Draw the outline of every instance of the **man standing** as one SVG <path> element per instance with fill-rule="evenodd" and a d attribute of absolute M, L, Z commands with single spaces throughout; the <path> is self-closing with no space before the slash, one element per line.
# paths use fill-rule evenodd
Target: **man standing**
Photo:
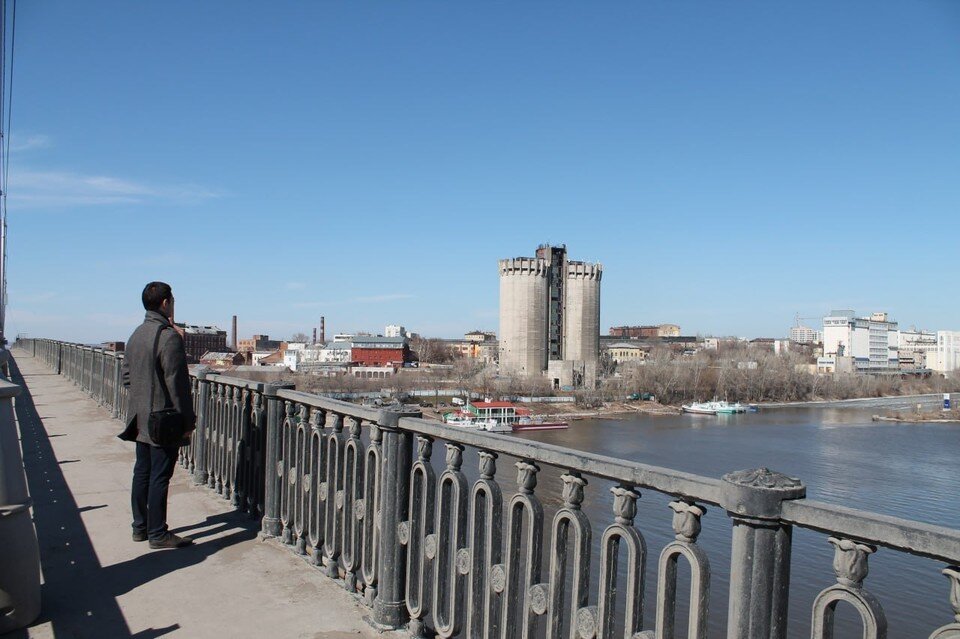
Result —
<path fill-rule="evenodd" d="M 126 427 L 119 438 L 136 442 L 136 458 L 132 482 L 133 541 L 149 541 L 150 549 L 179 548 L 192 544 L 192 539 L 169 533 L 166 521 L 168 487 L 176 462 L 179 446 L 160 447 L 151 440 L 147 426 L 150 412 L 172 407 L 182 415 L 186 436 L 181 445 L 185 445 L 195 427 L 195 422 L 189 377 L 183 340 L 173 324 L 174 312 L 174 299 L 170 285 L 162 282 L 151 282 L 143 289 L 142 302 L 146 312 L 144 322 L 133 332 L 126 345 L 123 363 L 123 385 L 128 388 L 129 405 Z"/>

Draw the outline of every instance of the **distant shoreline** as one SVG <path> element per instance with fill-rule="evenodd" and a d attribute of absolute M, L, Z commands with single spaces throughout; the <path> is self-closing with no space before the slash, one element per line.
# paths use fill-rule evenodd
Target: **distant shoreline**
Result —
<path fill-rule="evenodd" d="M 878 397 L 871 397 L 829 400 L 808 400 L 792 402 L 769 402 L 759 403 L 758 406 L 763 409 L 770 408 L 782 408 L 812 406 L 832 405 L 857 404 L 881 401 L 919 399 L 938 399 L 943 395 L 940 393 L 929 393 L 925 394 L 905 395 L 897 395 Z"/>

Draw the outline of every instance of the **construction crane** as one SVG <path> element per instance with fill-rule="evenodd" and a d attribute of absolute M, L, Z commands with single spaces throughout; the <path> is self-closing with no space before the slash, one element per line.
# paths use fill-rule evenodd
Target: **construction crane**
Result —
<path fill-rule="evenodd" d="M 810 320 L 814 320 L 821 321 L 822 317 L 818 316 L 812 317 L 801 317 L 798 311 L 795 315 L 796 326 L 799 327 L 803 326 L 802 321 Z"/>

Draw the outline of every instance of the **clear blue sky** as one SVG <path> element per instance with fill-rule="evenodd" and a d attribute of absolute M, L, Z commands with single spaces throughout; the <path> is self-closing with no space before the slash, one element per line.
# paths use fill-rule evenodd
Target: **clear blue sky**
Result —
<path fill-rule="evenodd" d="M 474 328 L 498 329 L 497 258 L 530 254 L 540 242 L 566 243 L 573 258 L 603 262 L 602 325 L 675 322 L 687 333 L 783 336 L 796 313 L 815 317 L 835 308 L 889 311 L 903 325 L 960 329 L 957 273 L 960 206 L 960 1 L 640 2 L 404 2 L 21 2 L 18 11 L 11 168 L 8 332 L 91 342 L 126 337 L 143 315 L 138 296 L 145 282 L 159 278 L 174 285 L 179 320 L 228 327 L 231 314 L 239 314 L 241 336 L 261 331 L 280 337 L 311 329 L 325 314 L 329 331 L 376 330 L 391 322 L 428 335 L 453 336 Z"/>

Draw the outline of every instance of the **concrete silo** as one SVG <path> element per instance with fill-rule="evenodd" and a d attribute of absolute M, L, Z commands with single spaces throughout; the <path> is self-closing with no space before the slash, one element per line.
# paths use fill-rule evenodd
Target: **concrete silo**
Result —
<path fill-rule="evenodd" d="M 521 257 L 499 260 L 500 284 L 500 323 L 499 346 L 500 367 L 501 373 L 527 375 L 538 374 L 547 367 L 547 347 L 548 271 L 547 265 L 542 259 Z"/>
<path fill-rule="evenodd" d="M 600 285 L 602 274 L 602 266 L 598 264 L 570 261 L 566 263 L 564 290 L 563 331 L 563 359 L 596 364 L 599 359 L 600 308 Z"/>

